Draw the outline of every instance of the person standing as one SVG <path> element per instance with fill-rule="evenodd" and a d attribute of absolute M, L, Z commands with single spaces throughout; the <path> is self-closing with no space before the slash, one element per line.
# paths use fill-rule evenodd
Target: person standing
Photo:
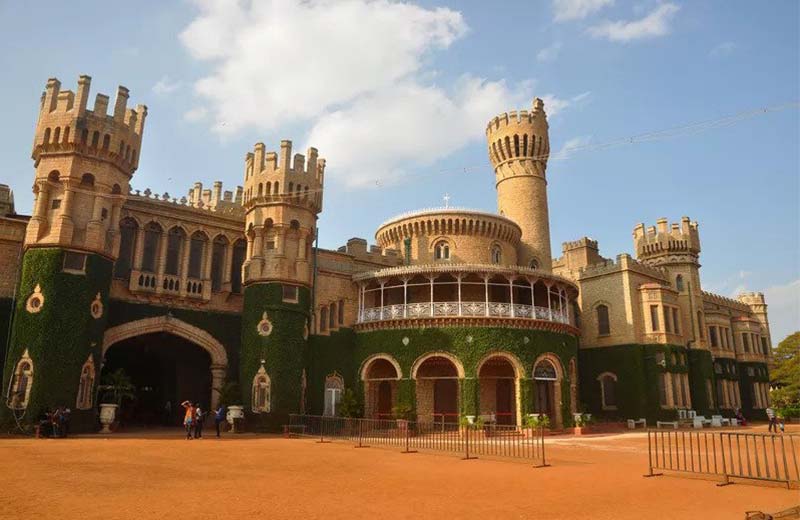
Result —
<path fill-rule="evenodd" d="M 184 424 L 186 431 L 187 436 L 187 440 L 192 440 L 192 430 L 195 414 L 195 409 L 193 405 L 190 401 L 186 400 L 180 404 L 185 408 Z"/>
<path fill-rule="evenodd" d="M 225 420 L 225 407 L 220 404 L 215 412 L 215 419 L 216 437 L 220 439 L 220 431 L 221 425 Z"/>
<path fill-rule="evenodd" d="M 195 438 L 200 439 L 202 438 L 202 431 L 205 414 L 201 408 L 199 402 L 197 402 L 195 412 Z"/>
<path fill-rule="evenodd" d="M 768 418 L 769 422 L 768 431 L 771 433 L 778 433 L 778 426 L 775 412 L 773 408 L 769 407 L 766 410 L 766 414 Z"/>

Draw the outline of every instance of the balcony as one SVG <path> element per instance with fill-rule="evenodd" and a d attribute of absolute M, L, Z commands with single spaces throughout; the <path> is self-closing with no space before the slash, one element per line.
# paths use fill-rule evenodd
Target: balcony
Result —
<path fill-rule="evenodd" d="M 487 305 L 483 302 L 454 302 L 440 302 L 400 304 L 364 309 L 359 318 L 359 323 L 387 320 L 439 317 L 491 317 L 524 318 L 570 324 L 568 316 L 565 312 L 549 309 L 545 307 L 538 307 L 522 304 L 513 304 L 498 302 L 491 302 Z"/>

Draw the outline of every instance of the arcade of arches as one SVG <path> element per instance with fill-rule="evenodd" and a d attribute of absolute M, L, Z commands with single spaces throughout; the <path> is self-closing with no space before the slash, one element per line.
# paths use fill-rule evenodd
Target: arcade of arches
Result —
<path fill-rule="evenodd" d="M 562 393 L 564 374 L 562 363 L 556 355 L 548 353 L 538 357 L 532 366 L 526 367 L 513 355 L 501 352 L 489 354 L 476 365 L 474 373 L 477 377 L 467 377 L 459 359 L 450 353 L 434 352 L 422 356 L 415 361 L 408 377 L 404 378 L 398 362 L 389 354 L 376 354 L 363 363 L 360 375 L 364 391 L 365 417 L 379 419 L 395 417 L 400 386 L 407 383 L 413 388 L 416 401 L 416 412 L 418 421 L 457 423 L 462 414 L 468 415 L 472 411 L 485 420 L 491 420 L 503 425 L 520 425 L 526 409 L 531 413 L 547 414 L 556 428 L 563 425 L 562 404 L 568 404 L 573 411 L 577 399 L 573 373 L 570 377 L 569 402 L 564 403 Z M 465 410 L 465 392 L 474 387 L 469 384 L 470 379 L 477 383 L 475 405 L 475 410 Z M 533 386 L 528 405 L 523 402 L 523 385 Z"/>

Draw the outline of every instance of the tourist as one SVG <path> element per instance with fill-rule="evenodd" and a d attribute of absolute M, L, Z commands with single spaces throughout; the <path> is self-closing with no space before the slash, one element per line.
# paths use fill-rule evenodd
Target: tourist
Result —
<path fill-rule="evenodd" d="M 747 424 L 747 420 L 742 413 L 741 409 L 736 409 L 735 417 L 737 420 L 738 424 L 742 426 L 746 426 Z"/>
<path fill-rule="evenodd" d="M 199 402 L 197 402 L 195 412 L 195 438 L 200 439 L 202 438 L 202 431 L 205 414 L 202 410 L 200 406 Z"/>
<path fill-rule="evenodd" d="M 215 419 L 216 437 L 220 439 L 220 431 L 221 425 L 225 420 L 225 407 L 220 404 L 215 412 Z"/>
<path fill-rule="evenodd" d="M 769 423 L 768 432 L 773 433 L 777 433 L 778 428 L 776 415 L 774 409 L 770 407 L 766 408 L 766 413 Z"/>
<path fill-rule="evenodd" d="M 195 409 L 192 403 L 188 400 L 181 403 L 185 410 L 184 423 L 185 428 L 187 436 L 187 440 L 192 440 L 192 429 L 195 413 Z"/>
<path fill-rule="evenodd" d="M 51 428 L 52 426 L 51 435 L 53 438 L 57 438 L 61 437 L 62 417 L 62 408 L 58 406 L 53 412 L 51 416 Z"/>
<path fill-rule="evenodd" d="M 62 437 L 64 438 L 68 437 L 70 425 L 71 409 L 67 407 L 62 415 Z"/>

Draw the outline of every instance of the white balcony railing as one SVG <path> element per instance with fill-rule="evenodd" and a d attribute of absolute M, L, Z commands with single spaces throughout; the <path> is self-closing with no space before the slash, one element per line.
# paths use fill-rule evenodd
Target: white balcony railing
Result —
<path fill-rule="evenodd" d="M 412 319 L 436 317 L 506 317 L 523 318 L 569 324 L 569 319 L 566 313 L 545 307 L 497 302 L 489 302 L 487 306 L 485 302 L 430 302 L 426 303 L 419 303 L 399 304 L 363 309 L 359 317 L 359 322 L 363 323 L 399 319 Z"/>

